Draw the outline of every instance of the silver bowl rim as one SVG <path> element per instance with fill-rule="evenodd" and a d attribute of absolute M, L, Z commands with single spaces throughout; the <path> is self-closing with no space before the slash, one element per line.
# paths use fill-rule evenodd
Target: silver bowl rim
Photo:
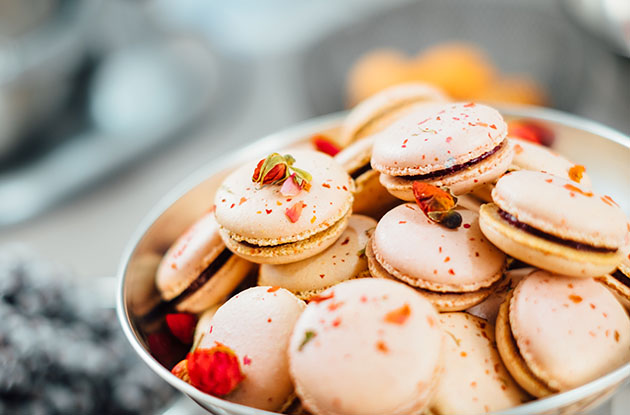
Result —
<path fill-rule="evenodd" d="M 124 298 L 127 268 L 138 244 L 156 220 L 174 203 L 187 193 L 211 176 L 231 166 L 237 161 L 258 153 L 261 147 L 276 148 L 291 143 L 298 137 L 305 137 L 313 133 L 338 126 L 347 112 L 339 112 L 311 119 L 269 135 L 257 140 L 243 148 L 230 153 L 226 156 L 219 155 L 216 160 L 209 162 L 187 177 L 164 196 L 148 213 L 133 233 L 123 252 L 117 275 L 118 281 L 116 300 L 117 316 L 127 339 L 140 358 L 157 374 L 172 386 L 184 393 L 197 402 L 206 402 L 228 412 L 252 415 L 276 415 L 277 413 L 258 409 L 227 401 L 205 393 L 176 377 L 156 360 L 143 346 L 133 331 Z M 551 410 L 573 403 L 619 383 L 630 376 L 630 362 L 603 376 L 577 388 L 494 413 L 505 415 L 520 415 Z M 500 106 L 499 111 L 508 116 L 547 121 L 582 130 L 602 137 L 630 149 L 630 137 L 616 130 L 594 121 L 560 111 L 546 108 L 529 106 Z"/>

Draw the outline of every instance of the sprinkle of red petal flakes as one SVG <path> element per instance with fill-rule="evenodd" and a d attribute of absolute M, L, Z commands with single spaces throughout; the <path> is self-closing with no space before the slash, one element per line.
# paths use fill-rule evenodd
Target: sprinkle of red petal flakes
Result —
<path fill-rule="evenodd" d="M 334 143 L 330 138 L 322 134 L 316 134 L 311 137 L 311 141 L 317 150 L 321 152 L 325 153 L 331 156 L 334 156 L 341 151 L 341 148 Z"/>
<path fill-rule="evenodd" d="M 382 341 L 378 341 L 376 344 L 376 349 L 380 352 L 384 353 L 388 353 L 389 352 L 389 348 L 387 347 L 386 343 Z"/>
<path fill-rule="evenodd" d="M 468 229 L 472 226 L 469 224 L 464 224 L 463 227 L 467 229 Z"/>
<path fill-rule="evenodd" d="M 267 320 L 268 323 L 271 323 L 272 321 L 271 317 L 270 319 L 269 317 Z"/>
<path fill-rule="evenodd" d="M 230 205 L 230 209 L 234 208 L 235 207 L 235 203 L 233 203 Z"/>
<path fill-rule="evenodd" d="M 400 223 L 398 224 L 404 224 L 408 222 L 402 220 L 398 222 Z"/>
<path fill-rule="evenodd" d="M 341 319 L 342 318 L 338 317 L 332 322 L 332 326 L 334 327 L 338 327 L 341 323 Z"/>
<path fill-rule="evenodd" d="M 166 315 L 166 322 L 170 332 L 184 344 L 192 344 L 194 335 L 194 331 L 197 323 L 197 317 L 194 315 L 186 313 L 171 313 Z"/>
<path fill-rule="evenodd" d="M 573 302 L 576 303 L 576 304 L 581 302 L 584 299 L 581 296 L 572 294 L 567 297 Z"/>
<path fill-rule="evenodd" d="M 448 255 L 444 260 L 445 263 L 450 261 L 450 257 Z"/>
<path fill-rule="evenodd" d="M 516 154 L 520 154 L 524 151 L 523 147 L 519 144 L 515 144 L 517 145 L 514 145 L 514 150 Z"/>
<path fill-rule="evenodd" d="M 267 292 L 272 293 L 280 289 L 282 287 L 277 286 L 274 286 L 270 287 L 267 291 Z"/>
<path fill-rule="evenodd" d="M 581 194 L 587 197 L 592 197 L 594 194 L 591 192 L 585 192 L 579 188 L 571 184 L 565 184 L 563 187 L 568 190 L 571 191 Z"/>
<path fill-rule="evenodd" d="M 360 298 L 360 300 L 362 303 L 366 303 L 368 299 L 367 298 L 365 295 L 362 295 Z"/>
<path fill-rule="evenodd" d="M 605 195 L 601 197 L 601 199 L 602 201 L 610 206 L 619 207 L 619 206 L 610 196 L 606 195 Z M 630 229 L 629 230 L 630 232 Z"/>
<path fill-rule="evenodd" d="M 574 165 L 569 169 L 568 174 L 570 179 L 575 182 L 580 183 L 580 182 L 583 177 L 585 171 L 585 167 L 582 165 Z"/>
<path fill-rule="evenodd" d="M 490 124 L 490 126 L 489 127 L 496 130 L 497 128 L 498 127 L 494 124 Z"/>
<path fill-rule="evenodd" d="M 272 213 L 272 209 L 265 209 L 266 214 L 268 214 Z"/>
<path fill-rule="evenodd" d="M 471 107 L 474 107 L 475 105 L 475 103 L 474 102 L 470 102 L 466 104 L 463 106 L 467 108 Z"/>
<path fill-rule="evenodd" d="M 289 219 L 292 223 L 296 223 L 299 219 L 301 215 L 303 209 L 307 205 L 300 201 L 299 201 L 297 202 L 296 202 L 290 207 L 285 210 L 285 214 Z"/>
<path fill-rule="evenodd" d="M 326 188 L 330 188 L 331 186 L 327 183 L 323 183 L 322 186 Z"/>
<path fill-rule="evenodd" d="M 349 243 L 349 237 L 344 238 L 346 239 L 341 243 L 341 245 L 345 245 Z"/>
<path fill-rule="evenodd" d="M 452 141 L 452 137 L 450 136 L 449 136 L 445 138 L 446 142 L 446 143 L 450 143 Z"/>
<path fill-rule="evenodd" d="M 310 298 L 309 302 L 319 303 L 330 299 L 334 298 L 334 292 L 331 292 L 325 295 L 317 295 L 311 298 Z"/>
<path fill-rule="evenodd" d="M 343 301 L 338 301 L 340 302 L 331 302 L 327 307 L 329 311 L 335 311 L 341 307 L 344 303 Z"/>
<path fill-rule="evenodd" d="M 320 274 L 320 276 L 319 274 L 320 278 L 324 278 L 325 276 L 325 274 Z"/>
<path fill-rule="evenodd" d="M 246 355 L 243 358 L 243 365 L 247 365 L 245 366 L 251 365 L 252 360 Z"/>
<path fill-rule="evenodd" d="M 448 270 L 448 273 L 452 275 L 455 275 L 455 273 L 453 269 L 452 268 Z"/>
<path fill-rule="evenodd" d="M 411 310 L 408 304 L 404 304 L 404 305 L 400 307 L 387 313 L 384 318 L 384 321 L 388 323 L 400 325 L 404 324 L 411 314 Z"/>
<path fill-rule="evenodd" d="M 549 179 L 546 179 L 545 182 L 550 183 L 554 182 L 553 181 L 550 177 Z"/>
<path fill-rule="evenodd" d="M 241 197 L 239 202 L 239 206 L 246 202 L 247 200 L 247 198 L 243 197 Z"/>

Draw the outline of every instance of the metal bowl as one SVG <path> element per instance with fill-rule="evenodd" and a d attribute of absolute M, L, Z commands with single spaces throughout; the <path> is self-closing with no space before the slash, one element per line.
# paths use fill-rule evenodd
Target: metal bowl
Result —
<path fill-rule="evenodd" d="M 137 353 L 155 373 L 210 412 L 216 414 L 264 415 L 272 413 L 232 403 L 204 393 L 172 375 L 169 370 L 152 357 L 147 345 L 147 334 L 156 327 L 148 325 L 143 317 L 160 301 L 154 282 L 155 269 L 160 258 L 176 237 L 213 204 L 214 193 L 226 175 L 241 163 L 263 156 L 271 151 L 305 144 L 311 135 L 338 126 L 345 115 L 338 113 L 308 121 L 299 125 L 268 136 L 230 155 L 210 162 L 170 192 L 148 215 L 136 231 L 124 253 L 119 270 L 119 282 L 117 302 L 118 316 L 125 335 Z M 630 149 L 630 138 L 603 125 L 561 112 L 533 107 L 509 107 L 501 110 L 506 119 L 523 118 L 535 120 L 548 126 L 556 136 L 552 147 L 572 160 L 585 165 L 598 192 L 614 195 L 626 213 L 630 213 Z M 630 377 L 630 362 L 607 375 L 575 389 L 499 412 L 506 415 L 559 414 L 580 413 L 601 403 L 612 395 L 624 380 Z"/>

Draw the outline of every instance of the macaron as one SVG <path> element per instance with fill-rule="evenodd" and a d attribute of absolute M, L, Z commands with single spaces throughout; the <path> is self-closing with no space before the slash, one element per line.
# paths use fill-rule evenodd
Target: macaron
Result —
<path fill-rule="evenodd" d="M 630 310 L 630 253 L 626 254 L 623 261 L 613 273 L 597 277 L 595 277 L 595 280 L 607 286 L 624 307 L 628 310 Z"/>
<path fill-rule="evenodd" d="M 413 181 L 421 181 L 440 187 L 447 187 L 456 195 L 467 193 L 476 187 L 493 182 L 507 170 L 512 160 L 513 152 L 506 139 L 507 126 L 499 112 L 488 106 L 472 103 L 449 103 L 427 106 L 417 109 L 376 135 L 371 160 L 372 167 L 382 173 L 380 177 L 381 183 L 396 197 L 409 201 L 414 201 L 412 187 Z"/>
<path fill-rule="evenodd" d="M 288 291 L 277 287 L 252 287 L 237 294 L 220 307 L 212 319 L 211 327 L 203 336 L 198 348 L 214 348 L 218 343 L 230 349 L 238 356 L 244 379 L 237 388 L 223 398 L 229 401 L 256 408 L 271 411 L 280 410 L 292 397 L 293 387 L 289 374 L 288 361 L 286 352 L 292 330 L 304 308 L 305 304 Z"/>
<path fill-rule="evenodd" d="M 494 326 L 482 319 L 463 312 L 440 314 L 440 325 L 446 334 L 443 352 L 443 363 L 444 369 L 439 379 L 434 397 L 431 401 L 430 410 L 433 415 L 467 414 L 474 415 L 502 410 L 516 406 L 528 401 L 529 397 L 511 377 L 500 358 L 495 341 Z"/>
<path fill-rule="evenodd" d="M 193 343 L 190 350 L 195 350 L 199 345 L 205 333 L 209 332 L 212 324 L 212 319 L 216 313 L 221 304 L 216 304 L 199 315 L 195 329 L 193 337 Z"/>
<path fill-rule="evenodd" d="M 218 303 L 231 293 L 246 276 L 252 268 L 252 264 L 233 254 L 227 249 L 219 234 L 219 227 L 215 221 L 213 212 L 209 212 L 204 215 L 176 240 L 163 256 L 156 273 L 156 285 L 161 294 L 163 300 L 172 304 L 178 311 L 194 313 L 199 313 Z"/>
<path fill-rule="evenodd" d="M 269 286 L 278 286 L 289 290 L 299 298 L 307 301 L 333 285 L 351 279 L 370 276 L 364 252 L 369 237 L 376 226 L 376 221 L 370 217 L 354 214 L 349 219 L 348 226 L 337 241 L 324 251 L 314 256 L 301 261 L 289 264 L 261 264 L 259 271 L 258 285 Z"/>
<path fill-rule="evenodd" d="M 322 293 L 320 299 L 309 303 L 296 324 L 288 348 L 291 375 L 295 383 L 296 393 L 307 410 L 314 415 L 409 414 L 420 414 L 428 404 L 441 369 L 441 351 L 443 343 L 443 333 L 439 326 L 438 315 L 431 303 L 408 286 L 389 280 L 366 278 L 343 282 Z"/>
<path fill-rule="evenodd" d="M 499 352 L 505 365 L 518 384 L 535 397 L 542 397 L 558 392 L 566 391 L 585 384 L 602 376 L 630 361 L 630 321 L 624 309 L 610 292 L 591 278 L 575 278 L 552 274 L 546 271 L 539 270 L 524 278 L 501 306 L 496 325 L 496 339 Z"/>
<path fill-rule="evenodd" d="M 372 169 L 370 162 L 373 144 L 374 140 L 373 137 L 367 137 L 352 144 L 337 154 L 334 158 L 348 173 L 353 179 L 355 184 L 353 212 L 365 214 L 377 218 L 379 218 L 390 209 L 400 203 L 399 199 L 391 195 L 381 184 L 379 178 L 380 175 L 378 171 Z"/>
<path fill-rule="evenodd" d="M 598 195 L 576 182 L 546 173 L 522 170 L 509 173 L 499 179 L 492 193 L 493 203 L 483 205 L 480 210 L 480 223 L 482 231 L 491 242 L 509 255 L 531 265 L 554 272 L 577 277 L 590 277 L 603 275 L 613 271 L 623 259 L 623 248 L 625 241 L 627 220 L 622 210 L 611 197 Z"/>
<path fill-rule="evenodd" d="M 420 83 L 404 83 L 387 88 L 362 101 L 353 109 L 343 121 L 338 139 L 340 146 L 345 147 L 354 142 L 362 139 L 380 131 L 402 116 L 420 105 L 433 102 L 445 102 L 449 100 L 447 96 L 438 89 L 428 84 Z"/>
<path fill-rule="evenodd" d="M 346 228 L 353 204 L 353 181 L 343 168 L 329 156 L 321 152 L 306 150 L 295 150 L 286 160 L 292 160 L 291 168 L 303 173 L 311 180 L 301 180 L 305 188 L 297 188 L 295 182 L 289 189 L 284 186 L 293 178 L 289 176 L 282 184 L 275 182 L 262 184 L 254 181 L 254 174 L 258 172 L 264 160 L 269 160 L 272 155 L 265 159 L 247 163 L 228 176 L 217 191 L 215 198 L 217 222 L 221 225 L 220 233 L 227 247 L 237 255 L 256 263 L 273 263 L 278 264 L 294 262 L 316 255 L 334 243 Z M 270 177 L 275 172 L 269 171 Z"/>
<path fill-rule="evenodd" d="M 366 250 L 370 272 L 374 277 L 394 279 L 404 282 L 415 288 L 430 300 L 439 311 L 460 311 L 479 303 L 489 296 L 502 279 L 506 263 L 506 256 L 489 242 L 480 231 L 477 213 L 468 210 L 457 208 L 462 217 L 462 226 L 455 229 L 449 229 L 430 220 L 417 205 L 408 203 L 394 208 L 379 221 Z"/>

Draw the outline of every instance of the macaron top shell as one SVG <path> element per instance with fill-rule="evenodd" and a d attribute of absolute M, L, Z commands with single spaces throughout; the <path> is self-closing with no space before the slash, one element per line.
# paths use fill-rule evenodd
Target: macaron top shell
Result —
<path fill-rule="evenodd" d="M 456 229 L 449 229 L 428 219 L 417 205 L 409 203 L 397 207 L 388 212 L 379 222 L 373 236 L 373 247 L 378 261 L 394 276 L 417 280 L 420 287 L 443 291 L 467 291 L 489 285 L 498 279 L 497 274 L 502 273 L 506 259 L 505 255 L 490 243 L 480 231 L 477 213 L 463 209 L 456 210 L 462 215 L 462 226 Z"/>
<path fill-rule="evenodd" d="M 494 336 L 494 326 L 482 319 L 466 313 L 440 313 L 440 323 L 446 334 L 444 346 L 444 370 L 438 382 L 436 392 L 431 402 L 432 411 L 439 414 L 478 414 L 496 411 L 516 406 L 528 400 L 527 394 L 516 384 L 503 364 L 496 347 Z"/>
<path fill-rule="evenodd" d="M 354 277 L 362 271 L 367 270 L 367 261 L 361 252 L 365 247 L 371 232 L 376 227 L 376 221 L 369 217 L 361 215 L 351 215 L 348 226 L 344 232 L 334 244 L 321 253 L 313 257 L 294 263 L 278 265 L 262 264 L 260 270 L 259 285 L 280 286 L 296 293 L 322 289 Z"/>
<path fill-rule="evenodd" d="M 408 114 L 386 129 L 376 135 L 371 164 L 375 169 L 392 176 L 420 175 L 452 167 L 475 159 L 494 149 L 505 140 L 507 132 L 507 126 L 499 112 L 492 108 L 481 104 L 469 103 L 443 103 L 445 104 L 427 106 Z"/>
<path fill-rule="evenodd" d="M 510 304 L 509 317 L 511 329 L 521 355 L 534 374 L 553 388 L 562 391 L 582 385 L 611 371 L 630 360 L 630 321 L 624 309 L 609 290 L 592 279 L 565 277 L 538 270 L 522 280 L 515 290 Z"/>
<path fill-rule="evenodd" d="M 174 298 L 193 282 L 200 274 L 226 248 L 220 236 L 213 212 L 207 212 L 183 234 L 176 240 L 163 257 L 156 274 L 156 283 L 164 299 L 169 300 Z"/>
<path fill-rule="evenodd" d="M 266 185 L 261 187 L 251 179 L 258 161 L 247 163 L 227 177 L 217 192 L 215 198 L 217 222 L 231 233 L 234 238 L 259 245 L 273 245 L 305 239 L 330 227 L 348 213 L 351 207 L 353 198 L 352 194 L 353 186 L 352 180 L 342 167 L 329 156 L 321 152 L 305 150 L 296 150 L 291 153 L 295 160 L 294 166 L 304 170 L 312 175 L 311 187 L 309 191 L 303 190 L 295 196 L 282 196 L 281 185 Z M 299 217 L 294 224 L 285 211 L 297 204 L 302 204 L 303 208 Z"/>
<path fill-rule="evenodd" d="M 218 342 L 230 348 L 239 357 L 241 369 L 245 377 L 242 383 L 224 399 L 264 410 L 279 410 L 293 391 L 288 369 L 288 361 L 286 352 L 290 335 L 294 325 L 306 305 L 287 290 L 269 287 L 253 287 L 241 292 L 230 299 L 218 309 L 212 319 L 211 329 L 203 336 L 199 348 L 212 348 Z"/>
<path fill-rule="evenodd" d="M 438 322 L 438 315 L 428 300 L 406 285 L 389 280 L 366 278 L 344 282 L 323 292 L 321 299 L 331 297 L 323 301 L 311 301 L 295 326 L 289 346 L 290 371 L 296 384 L 296 392 L 308 410 L 317 415 L 407 414 L 420 412 L 427 403 L 440 366 L 440 358 L 443 335 Z"/>
<path fill-rule="evenodd" d="M 404 105 L 409 105 L 420 102 L 443 102 L 449 99 L 438 89 L 428 84 L 416 83 L 406 83 L 397 85 L 384 89 L 358 104 L 348 115 L 343 122 L 340 135 L 340 141 L 343 145 L 347 145 L 356 139 L 358 133 L 370 123 L 383 116 L 384 113 L 394 110 Z"/>
<path fill-rule="evenodd" d="M 545 172 L 575 181 L 586 187 L 591 187 L 591 182 L 589 177 L 584 172 L 574 176 L 574 180 L 571 176 L 571 169 L 581 167 L 576 165 L 564 157 L 541 145 L 533 143 L 529 141 L 514 137 L 508 137 L 508 141 L 510 145 L 514 150 L 514 154 L 512 166 L 521 169 Z"/>
<path fill-rule="evenodd" d="M 544 232 L 563 238 L 599 247 L 618 249 L 624 244 L 627 218 L 619 206 L 610 196 L 601 196 L 593 193 L 587 188 L 575 182 L 546 173 L 522 170 L 506 174 L 499 179 L 492 193 L 492 198 L 499 208 L 516 217 L 517 220 Z"/>

